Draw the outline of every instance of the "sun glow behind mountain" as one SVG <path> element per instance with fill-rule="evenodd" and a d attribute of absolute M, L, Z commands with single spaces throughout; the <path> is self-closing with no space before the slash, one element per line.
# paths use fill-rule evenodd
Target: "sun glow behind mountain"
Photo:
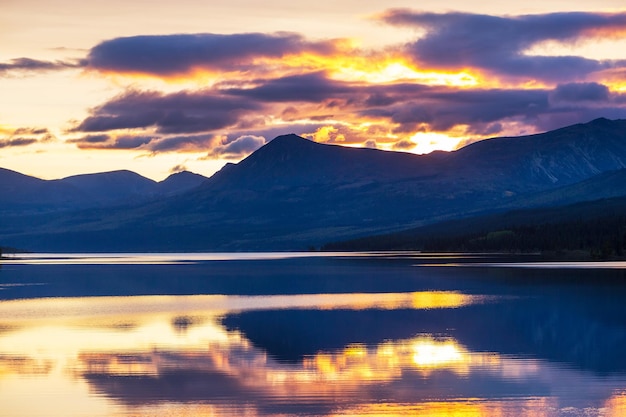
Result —
<path fill-rule="evenodd" d="M 419 153 L 455 149 L 471 142 L 495 136 L 513 136 L 536 133 L 603 117 L 626 118 L 624 37 L 626 14 L 610 0 L 585 4 L 571 4 L 572 10 L 562 10 L 562 3 L 532 1 L 521 6 L 494 4 L 471 7 L 451 0 L 444 6 L 426 1 L 420 10 L 404 8 L 414 6 L 412 2 L 399 0 L 392 7 L 319 1 L 314 8 L 276 0 L 262 8 L 245 0 L 247 15 L 233 5 L 200 5 L 190 0 L 183 0 L 179 7 L 156 1 L 149 10 L 115 1 L 110 4 L 60 10 L 27 2 L 13 3 L 5 12 L 14 21 L 39 20 L 53 36 L 43 38 L 25 26 L 7 28 L 7 49 L 0 59 L 0 86 L 5 100 L 0 105 L 0 132 L 1 166 L 45 178 L 126 168 L 160 180 L 177 167 L 184 167 L 209 176 L 228 161 L 238 161 L 280 134 L 294 133 L 320 142 Z M 119 31 L 122 21 L 132 21 L 133 30 Z M 67 19 L 97 23 L 68 26 Z M 108 10 L 114 6 L 118 11 L 113 21 Z"/>

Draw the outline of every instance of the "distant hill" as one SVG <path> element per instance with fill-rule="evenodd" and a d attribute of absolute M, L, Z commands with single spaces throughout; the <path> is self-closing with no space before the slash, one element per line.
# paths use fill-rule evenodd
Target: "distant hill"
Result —
<path fill-rule="evenodd" d="M 156 188 L 156 182 L 133 172 L 126 170 L 72 176 L 57 180 L 51 181 L 63 184 L 70 185 L 80 192 L 84 200 L 99 203 L 96 205 L 101 205 L 118 202 L 130 198 L 136 198 L 153 193 Z M 81 201 L 76 203 L 83 206 L 85 202 Z"/>
<path fill-rule="evenodd" d="M 157 183 L 156 187 L 151 191 L 158 195 L 167 195 L 169 196 L 183 193 L 203 184 L 208 178 L 199 174 L 194 173 L 187 171 L 182 171 L 170 175 L 165 179 Z"/>
<path fill-rule="evenodd" d="M 9 170 L 0 168 L 0 213 L 15 215 L 69 211 L 94 207 L 106 207 L 119 204 L 140 203 L 161 196 L 169 196 L 182 193 L 199 185 L 208 178 L 188 172 L 176 173 L 158 183 L 133 172 L 125 170 L 90 174 L 77 175 L 55 180 L 44 180 L 22 174 Z"/>
<path fill-rule="evenodd" d="M 38 250 L 290 250 L 317 247 L 327 242 L 407 229 L 448 220 L 526 207 L 552 206 L 619 195 L 619 178 L 609 172 L 626 168 L 626 120 L 597 119 L 589 123 L 576 125 L 541 134 L 516 138 L 496 138 L 478 142 L 454 152 L 438 152 L 422 155 L 319 144 L 294 135 L 279 136 L 237 164 L 228 164 L 220 171 L 196 187 L 177 195 L 117 208 L 100 206 L 67 215 L 23 217 L 13 216 L 10 227 L 0 227 L 0 239 L 8 245 Z M 584 183 L 595 176 L 595 183 Z"/>
<path fill-rule="evenodd" d="M 78 202 L 85 198 L 78 189 L 67 183 L 46 181 L 6 169 L 0 168 L 0 213 L 18 213 L 27 214 L 32 212 L 62 209 L 75 208 Z"/>

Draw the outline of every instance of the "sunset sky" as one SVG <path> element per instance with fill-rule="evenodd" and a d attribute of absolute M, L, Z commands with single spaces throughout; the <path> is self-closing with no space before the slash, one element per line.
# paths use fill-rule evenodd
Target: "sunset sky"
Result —
<path fill-rule="evenodd" d="M 209 176 L 227 162 L 237 162 L 279 134 L 295 133 L 320 142 L 422 153 L 438 149 L 451 150 L 482 138 L 535 133 L 601 117 L 626 119 L 626 6 L 623 0 L 527 0 L 523 2 L 422 0 L 360 1 L 227 0 L 117 0 L 82 2 L 74 0 L 7 0 L 0 7 L 0 166 L 49 180 L 81 173 L 128 169 L 157 180 L 184 169 Z"/>

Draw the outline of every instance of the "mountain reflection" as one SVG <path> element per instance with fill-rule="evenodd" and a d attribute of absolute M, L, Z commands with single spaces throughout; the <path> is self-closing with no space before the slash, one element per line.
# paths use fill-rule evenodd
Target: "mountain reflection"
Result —
<path fill-rule="evenodd" d="M 89 415 L 127 416 L 170 415 L 377 415 L 474 416 L 497 415 L 543 416 L 584 413 L 620 416 L 625 409 L 624 374 L 599 376 L 595 373 L 528 356 L 505 354 L 497 349 L 474 350 L 462 341 L 472 329 L 457 332 L 447 325 L 465 326 L 458 318 L 467 315 L 473 323 L 478 313 L 487 324 L 496 322 L 491 309 L 510 303 L 509 299 L 442 291 L 405 293 L 334 294 L 267 296 L 175 296 L 26 300 L 0 303 L 0 363 L 0 404 L 13 415 L 50 415 L 46 405 L 26 401 L 34 385 L 54 394 L 56 411 L 66 416 L 86 415 L 77 402 L 92 410 Z M 325 328 L 327 344 L 314 349 L 297 350 L 299 354 L 284 361 L 251 330 L 255 329 L 274 338 L 298 336 L 284 332 L 279 316 L 300 328 L 304 334 L 329 321 L 337 324 L 333 333 Z M 370 327 L 362 326 L 351 318 L 354 313 L 363 316 Z M 452 314 L 450 321 L 434 321 L 434 312 L 442 317 Z M 351 333 L 340 322 L 346 317 L 353 328 Z M 401 323 L 402 333 L 397 333 L 395 321 L 409 319 Z"/>

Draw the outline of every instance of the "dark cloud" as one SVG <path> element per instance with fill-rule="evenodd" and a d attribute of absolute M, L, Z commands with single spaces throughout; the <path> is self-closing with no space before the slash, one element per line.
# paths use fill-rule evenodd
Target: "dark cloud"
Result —
<path fill-rule="evenodd" d="M 108 142 L 111 138 L 109 135 L 103 134 L 101 135 L 88 135 L 80 138 L 70 139 L 67 140 L 68 143 L 83 144 L 100 144 Z"/>
<path fill-rule="evenodd" d="M 125 150 L 138 149 L 150 143 L 155 138 L 150 136 L 140 136 L 124 135 L 115 137 L 105 134 L 100 135 L 90 135 L 75 139 L 70 139 L 66 142 L 75 144 L 79 149 L 97 149 L 120 150 Z"/>
<path fill-rule="evenodd" d="M 25 134 L 40 135 L 49 134 L 49 130 L 45 128 L 39 128 L 24 127 L 16 129 L 13 133 L 15 135 L 21 135 Z"/>
<path fill-rule="evenodd" d="M 79 138 L 71 139 L 66 142 L 75 144 L 78 148 L 83 149 L 116 150 L 137 150 L 152 153 L 177 152 L 203 152 L 212 149 L 215 139 L 213 134 L 175 136 L 141 135 L 122 135 L 114 136 L 107 134 L 100 134 L 98 135 L 89 135 Z"/>
<path fill-rule="evenodd" d="M 583 101 L 594 102 L 605 102 L 610 100 L 610 93 L 608 87 L 604 85 L 596 83 L 569 83 L 559 85 L 555 88 L 550 97 L 553 102 L 579 102 Z"/>
<path fill-rule="evenodd" d="M 311 52 L 324 55 L 333 53 L 335 49 L 333 41 L 315 42 L 306 41 L 301 35 L 290 33 L 264 34 L 260 33 L 227 34 L 202 33 L 204 34 L 185 34 L 125 37 L 104 41 L 93 48 L 87 56 L 88 68 L 105 71 L 151 74 L 161 76 L 168 76 L 185 74 L 200 68 L 218 70 L 241 69 L 241 65 L 259 57 L 281 58 L 287 55 L 305 52 Z"/>
<path fill-rule="evenodd" d="M 188 170 L 186 166 L 183 164 L 179 164 L 171 168 L 169 172 L 172 174 L 183 172 Z"/>
<path fill-rule="evenodd" d="M 223 96 L 209 90 L 193 91 L 184 91 L 171 94 L 167 94 L 151 91 L 142 92 L 133 90 L 127 92 L 92 110 L 91 115 L 84 120 L 73 130 L 85 132 L 101 132 L 120 129 L 126 129 L 156 127 L 159 133 L 186 133 L 199 132 L 223 128 L 235 124 L 241 115 L 260 109 L 259 105 L 243 98 Z"/>
<path fill-rule="evenodd" d="M 417 144 L 409 140 L 403 139 L 393 144 L 393 146 L 392 146 L 394 150 L 406 150 L 414 148 Z"/>
<path fill-rule="evenodd" d="M 116 149 L 136 149 L 141 148 L 145 145 L 151 144 L 155 139 L 153 136 L 132 136 L 119 136 L 115 138 L 114 145 Z"/>
<path fill-rule="evenodd" d="M 289 76 L 265 81 L 259 86 L 252 88 L 233 88 L 221 90 L 225 93 L 237 96 L 242 96 L 265 102 L 320 102 L 331 99 L 344 94 L 356 92 L 345 83 L 328 79 L 324 72 L 317 72 L 306 74 Z"/>
<path fill-rule="evenodd" d="M 210 157 L 216 158 L 218 157 L 230 159 L 240 159 L 252 153 L 262 146 L 268 141 L 262 136 L 243 135 L 233 140 L 227 140 L 220 142 L 220 144 L 212 148 L 208 155 Z"/>
<path fill-rule="evenodd" d="M 411 26 L 427 31 L 424 36 L 406 46 L 406 52 L 422 65 L 445 69 L 477 68 L 505 76 L 523 77 L 548 81 L 580 80 L 589 74 L 621 63 L 599 61 L 576 56 L 537 56 L 524 54 L 530 48 L 545 41 L 572 43 L 579 39 L 600 36 L 604 32 L 626 29 L 626 13 L 609 14 L 573 12 L 516 16 L 495 16 L 464 13 L 435 13 L 419 12 L 403 9 L 388 10 L 380 18 L 389 24 Z"/>
<path fill-rule="evenodd" d="M 212 148 L 216 137 L 212 134 L 204 134 L 202 135 L 178 136 L 167 137 L 152 141 L 144 148 L 154 153 L 171 152 L 201 152 Z"/>
<path fill-rule="evenodd" d="M 6 73 L 13 72 L 39 72 L 61 70 L 84 67 L 84 63 L 80 61 L 45 61 L 22 57 L 24 58 L 13 59 L 6 63 L 0 63 L 0 76 Z"/>
<path fill-rule="evenodd" d="M 4 139 L 0 139 L 0 148 L 17 147 L 21 147 L 30 145 L 38 142 L 39 141 L 35 138 L 24 138 L 20 137 L 18 138 Z"/>
<path fill-rule="evenodd" d="M 362 111 L 363 116 L 389 119 L 402 127 L 397 131 L 404 132 L 415 131 L 420 124 L 428 124 L 432 130 L 445 131 L 457 125 L 471 125 L 477 123 L 490 123 L 513 117 L 519 117 L 530 119 L 549 109 L 548 92 L 544 90 L 504 90 L 500 89 L 482 90 L 461 90 L 445 87 L 438 87 L 423 91 L 418 98 L 397 103 L 390 106 L 367 109 Z"/>

